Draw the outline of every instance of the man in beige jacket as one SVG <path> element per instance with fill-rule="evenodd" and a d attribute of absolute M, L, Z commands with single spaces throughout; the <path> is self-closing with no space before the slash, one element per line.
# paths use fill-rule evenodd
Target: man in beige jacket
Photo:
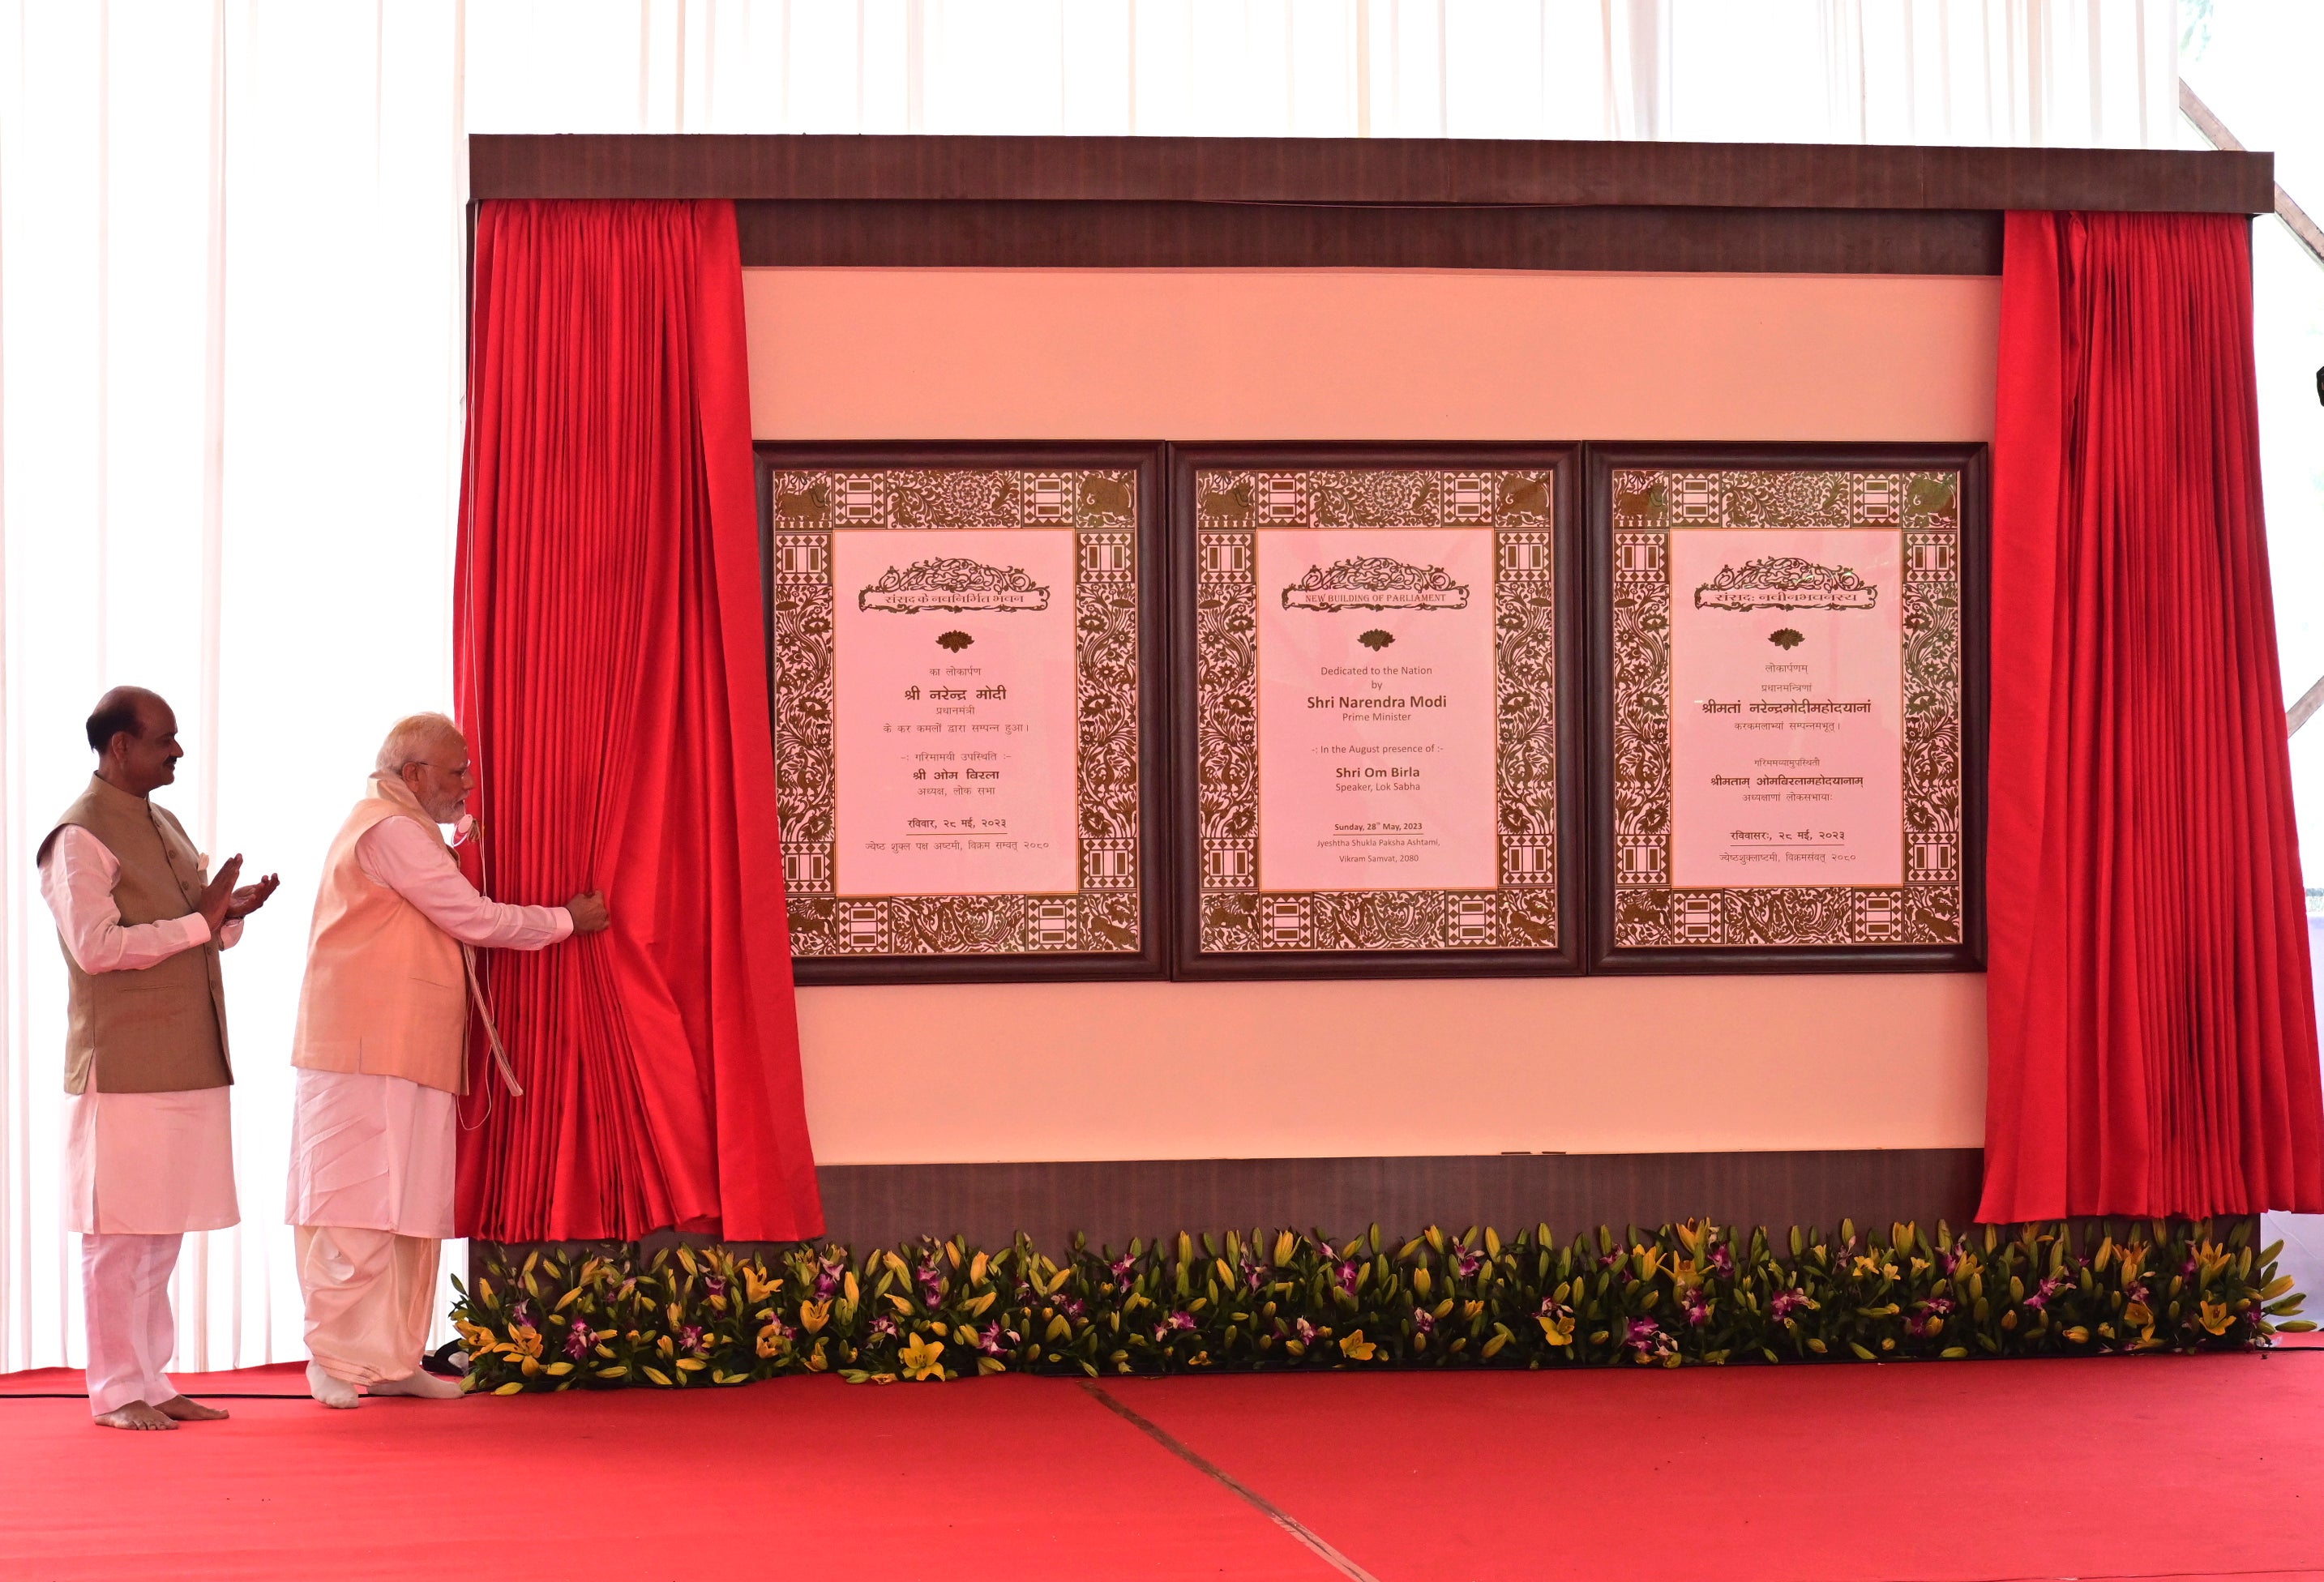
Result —
<path fill-rule="evenodd" d="M 458 1095 L 466 1091 L 469 981 L 463 952 L 475 947 L 536 950 L 608 925 L 603 896 L 585 893 L 560 908 L 492 903 L 467 883 L 438 826 L 462 823 L 475 780 L 465 740 L 447 716 L 421 713 L 397 722 L 379 752 L 374 776 L 325 858 L 293 1045 L 297 1076 L 289 1204 L 305 1305 L 310 1393 L 328 1407 L 356 1407 L 359 1385 L 374 1393 L 445 1399 L 460 1388 L 421 1371 L 441 1240 L 451 1237 Z"/>
<path fill-rule="evenodd" d="M 230 858 L 213 878 L 180 823 L 149 794 L 173 782 L 180 749 L 173 711 L 157 694 L 125 686 L 105 694 L 86 723 L 98 767 L 84 792 L 59 818 L 38 848 L 42 890 L 56 922 L 69 971 L 67 1225 L 81 1234 L 89 1398 L 96 1423 L 111 1428 L 161 1430 L 228 1415 L 180 1395 L 163 1371 L 174 1350 L 175 1329 L 168 1286 L 186 1232 L 224 1228 L 238 1223 L 230 1127 L 230 1067 L 219 954 L 277 886 L 273 876 L 236 889 L 241 857 Z"/>

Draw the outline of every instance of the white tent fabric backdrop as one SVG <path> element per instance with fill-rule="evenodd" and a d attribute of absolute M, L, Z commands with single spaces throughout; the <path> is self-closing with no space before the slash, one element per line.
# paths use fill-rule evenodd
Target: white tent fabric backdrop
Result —
<path fill-rule="evenodd" d="M 2172 145 L 2177 25 L 2170 0 L 0 0 L 0 937 L 6 1011 L 0 1069 L 0 1371 L 81 1362 L 77 1240 L 60 1229 L 63 977 L 31 856 L 89 768 L 80 722 L 107 685 L 153 685 L 178 709 L 189 757 L 169 802 L 207 851 L 282 873 L 284 888 L 228 959 L 242 1227 L 190 1238 L 176 1280 L 181 1370 L 300 1358 L 300 1304 L 281 1212 L 290 1087 L 286 1053 L 319 860 L 390 721 L 449 699 L 449 575 L 460 443 L 466 131 L 902 132 L 1589 137 Z"/>

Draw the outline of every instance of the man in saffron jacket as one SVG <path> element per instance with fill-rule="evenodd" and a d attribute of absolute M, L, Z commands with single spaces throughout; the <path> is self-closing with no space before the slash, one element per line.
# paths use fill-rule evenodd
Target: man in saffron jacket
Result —
<path fill-rule="evenodd" d="M 594 891 L 558 907 L 495 904 L 478 894 L 462 874 L 438 826 L 462 822 L 475 781 L 466 742 L 448 717 L 420 713 L 397 722 L 380 750 L 374 777 L 326 856 L 294 1038 L 295 1094 L 288 1218 L 294 1227 L 313 1396 L 335 1409 L 357 1406 L 359 1385 L 374 1393 L 447 1399 L 460 1387 L 420 1370 L 442 1240 L 451 1237 L 458 1097 L 466 1090 L 468 989 L 464 951 L 473 947 L 536 950 L 607 926 L 607 906 Z"/>
<path fill-rule="evenodd" d="M 57 923 L 69 971 L 67 1225 L 81 1233 L 89 1401 L 100 1427 L 162 1430 L 228 1415 L 180 1395 L 163 1372 L 176 1344 L 169 1284 L 185 1232 L 220 1229 L 238 1223 L 230 1130 L 230 1069 L 219 954 L 277 886 L 273 876 L 236 889 L 241 857 L 230 858 L 213 878 L 179 822 L 148 796 L 173 780 L 180 750 L 174 714 L 161 696 L 139 687 L 109 690 L 87 721 L 87 740 L 100 759 L 87 789 L 58 819 L 37 850 L 42 893 Z"/>

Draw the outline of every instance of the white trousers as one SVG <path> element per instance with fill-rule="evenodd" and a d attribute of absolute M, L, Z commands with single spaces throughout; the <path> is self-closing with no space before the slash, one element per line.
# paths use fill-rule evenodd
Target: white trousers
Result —
<path fill-rule="evenodd" d="M 298 1270 L 305 1304 L 305 1338 L 311 1358 L 331 1375 L 350 1384 L 364 1386 L 402 1379 L 419 1371 L 429 1327 L 440 1244 L 437 1240 L 367 1228 L 301 1225 L 295 1228 Z"/>
<path fill-rule="evenodd" d="M 179 1394 L 162 1370 L 174 1352 L 174 1322 L 168 1285 L 180 1253 L 182 1236 L 173 1234 L 84 1234 L 82 1239 L 85 1312 L 88 1344 L 88 1386 L 93 1415 L 102 1415 L 139 1401 L 157 1406 Z"/>

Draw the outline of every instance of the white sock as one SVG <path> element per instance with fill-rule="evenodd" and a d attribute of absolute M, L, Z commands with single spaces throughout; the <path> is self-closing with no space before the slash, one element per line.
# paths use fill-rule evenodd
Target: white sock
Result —
<path fill-rule="evenodd" d="M 317 1363 L 310 1361 L 306 1369 L 306 1375 L 311 1395 L 324 1405 L 336 1409 L 352 1409 L 360 1405 L 361 1398 L 354 1385 L 329 1374 Z"/>
<path fill-rule="evenodd" d="M 399 1395 L 425 1399 L 457 1399 L 464 1392 L 460 1381 L 438 1377 L 421 1369 L 402 1379 L 375 1383 L 369 1388 L 374 1395 Z"/>

